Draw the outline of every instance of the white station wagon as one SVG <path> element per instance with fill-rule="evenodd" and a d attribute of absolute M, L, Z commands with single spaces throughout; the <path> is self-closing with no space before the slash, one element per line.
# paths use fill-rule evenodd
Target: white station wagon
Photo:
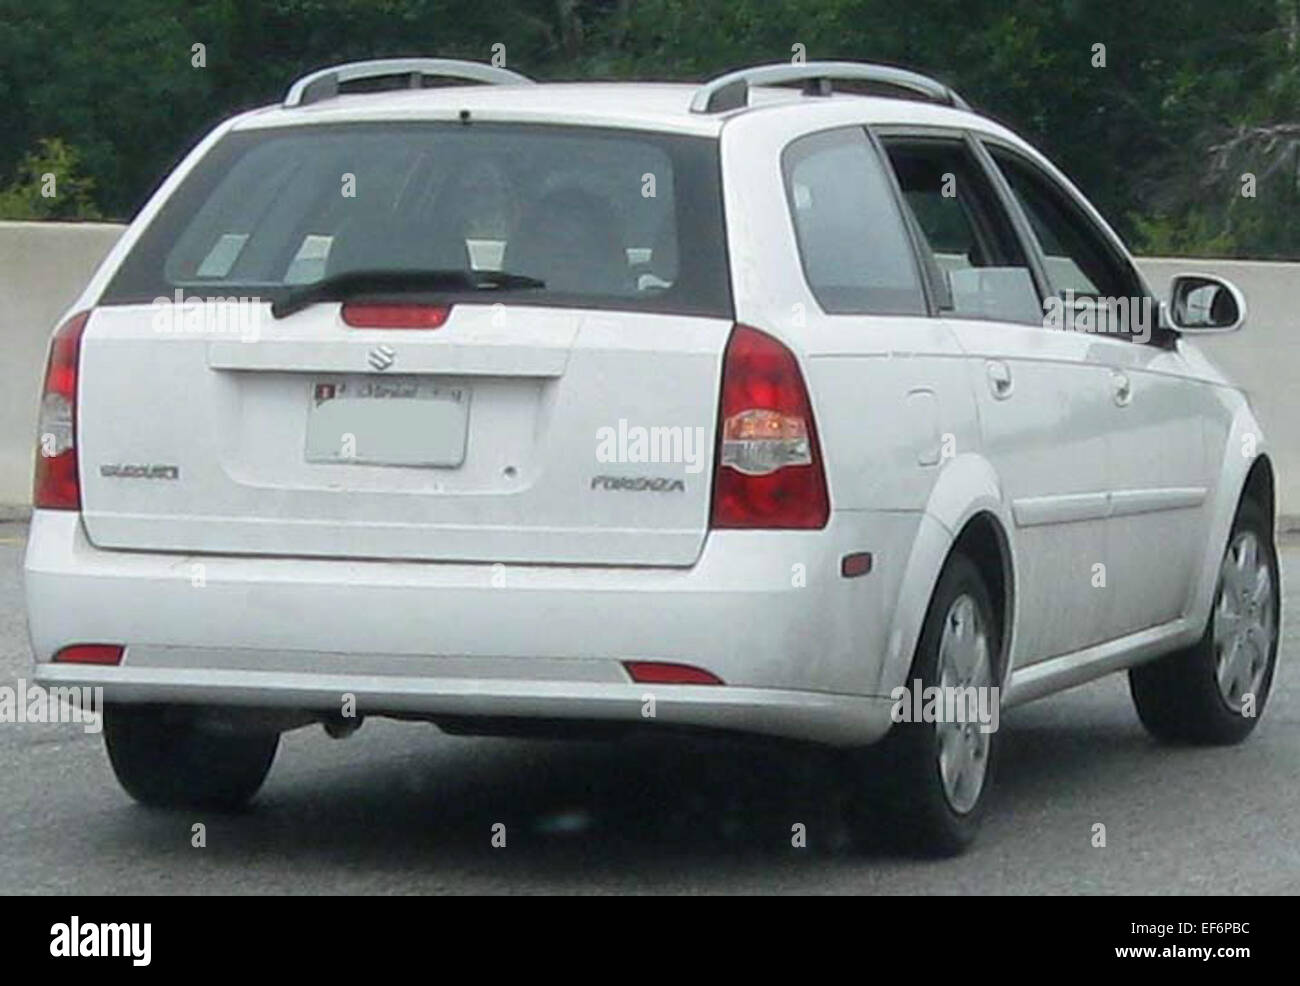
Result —
<path fill-rule="evenodd" d="M 52 337 L 42 408 L 25 591 L 39 682 L 104 688 L 107 752 L 125 790 L 148 806 L 236 806 L 253 796 L 268 772 L 282 731 L 315 722 L 342 736 L 369 714 L 430 721 L 451 733 L 578 735 L 640 725 L 745 732 L 842 748 L 853 832 L 896 837 L 918 852 L 955 853 L 974 838 L 991 785 L 998 710 L 1126 669 L 1140 719 L 1162 740 L 1226 744 L 1246 737 L 1263 709 L 1275 667 L 1280 613 L 1272 463 L 1251 406 L 1187 338 L 1240 327 L 1246 307 L 1237 289 L 1210 276 L 1182 275 L 1159 304 L 1113 230 L 1044 156 L 934 80 L 895 68 L 840 62 L 752 67 L 703 84 L 539 84 L 499 67 L 436 59 L 400 59 L 330 67 L 296 82 L 283 102 L 223 122 L 171 174 L 109 255 Z"/>

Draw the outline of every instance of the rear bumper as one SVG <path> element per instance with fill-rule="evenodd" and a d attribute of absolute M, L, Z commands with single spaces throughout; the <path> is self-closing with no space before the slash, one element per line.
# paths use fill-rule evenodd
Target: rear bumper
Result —
<path fill-rule="evenodd" d="M 822 532 L 712 532 L 697 564 L 688 569 L 564 567 L 183 555 L 100 550 L 89 543 L 75 513 L 34 511 L 25 566 L 27 604 L 38 682 L 103 686 L 107 701 L 202 703 L 338 711 L 345 695 L 355 696 L 358 713 L 645 721 L 651 695 L 654 721 L 840 744 L 872 743 L 889 728 L 889 699 L 874 693 L 897 586 L 888 573 L 901 570 L 917 521 L 904 514 L 840 514 Z M 675 661 L 705 668 L 727 683 L 719 686 L 648 685 L 632 682 L 622 664 L 624 660 Z M 124 644 L 127 654 L 116 668 L 51 662 L 61 647 L 83 642 Z M 837 569 L 843 553 L 872 549 L 878 563 L 870 576 L 844 580 Z"/>
<path fill-rule="evenodd" d="M 106 701 L 197 703 L 339 712 L 341 695 L 353 694 L 358 714 L 402 714 L 496 718 L 541 718 L 583 721 L 624 721 L 738 731 L 838 745 L 870 744 L 889 728 L 890 700 L 773 689 L 569 681 L 501 680 L 308 672 L 231 670 L 204 668 L 104 667 L 40 664 L 36 680 L 45 685 L 103 686 Z"/>

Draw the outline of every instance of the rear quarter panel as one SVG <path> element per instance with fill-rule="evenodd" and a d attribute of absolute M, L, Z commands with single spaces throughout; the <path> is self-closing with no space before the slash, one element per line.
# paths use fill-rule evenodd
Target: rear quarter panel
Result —
<path fill-rule="evenodd" d="M 869 692 L 882 695 L 904 680 L 935 581 L 963 524 L 983 510 L 1006 522 L 996 475 L 983 458 L 976 407 L 960 346 L 943 320 L 926 317 L 826 315 L 805 282 L 781 172 L 781 153 L 792 140 L 823 129 L 866 125 L 860 102 L 830 100 L 824 103 L 739 116 L 725 126 L 722 137 L 723 184 L 737 320 L 778 336 L 799 356 L 814 408 L 834 511 L 861 515 L 869 540 L 874 518 L 902 524 L 906 536 L 876 558 L 871 575 L 862 580 L 881 602 L 854 617 L 871 623 L 863 638 L 869 650 L 860 659 L 873 670 Z M 883 536 L 854 547 L 876 551 L 887 542 Z"/>

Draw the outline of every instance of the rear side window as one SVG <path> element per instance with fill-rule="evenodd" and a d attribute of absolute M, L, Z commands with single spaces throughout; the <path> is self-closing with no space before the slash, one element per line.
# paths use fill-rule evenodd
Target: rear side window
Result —
<path fill-rule="evenodd" d="M 230 133 L 197 165 L 145 231 L 108 287 L 103 303 L 140 303 L 181 291 L 202 296 L 259 296 L 271 301 L 288 288 L 353 271 L 427 270 L 504 271 L 542 280 L 546 286 L 502 294 L 499 300 L 523 303 L 732 316 L 715 139 L 586 128 L 482 124 L 390 123 L 249 130 Z"/>
<path fill-rule="evenodd" d="M 809 135 L 792 142 L 783 152 L 783 168 L 788 202 L 805 275 L 813 295 L 826 313 L 926 314 L 926 304 L 910 241 L 883 166 L 861 128 L 847 128 Z"/>

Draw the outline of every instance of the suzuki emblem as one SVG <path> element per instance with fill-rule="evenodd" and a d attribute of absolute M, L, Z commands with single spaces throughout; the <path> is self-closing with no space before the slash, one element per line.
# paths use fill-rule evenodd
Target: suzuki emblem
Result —
<path fill-rule="evenodd" d="M 368 360 L 369 364 L 374 370 L 383 371 L 388 369 L 395 363 L 396 352 L 392 347 L 385 345 L 380 345 L 369 351 Z"/>

